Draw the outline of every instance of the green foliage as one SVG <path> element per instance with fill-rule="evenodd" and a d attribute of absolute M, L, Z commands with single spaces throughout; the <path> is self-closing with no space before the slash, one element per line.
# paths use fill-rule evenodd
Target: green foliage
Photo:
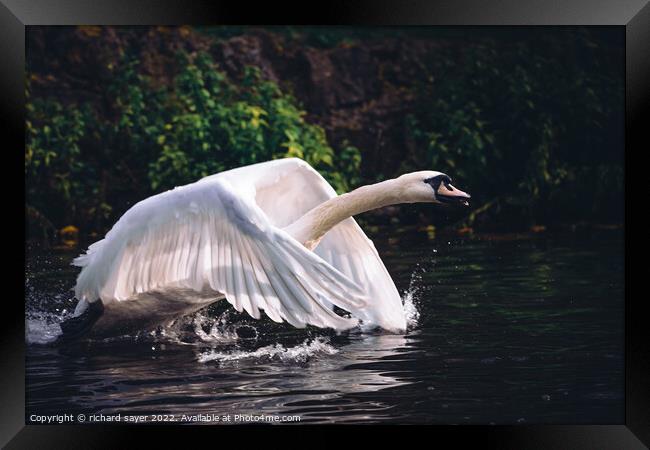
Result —
<path fill-rule="evenodd" d="M 622 149 L 622 124 L 613 121 L 623 117 L 623 89 L 611 72 L 560 59 L 566 53 L 552 47 L 562 41 L 534 44 L 522 41 L 507 47 L 489 41 L 470 45 L 460 54 L 453 49 L 442 49 L 428 70 L 437 76 L 418 86 L 419 96 L 417 108 L 405 119 L 413 150 L 401 165 L 402 172 L 419 168 L 424 160 L 438 170 L 452 174 L 459 184 L 474 194 L 479 204 L 492 201 L 515 208 L 526 221 L 549 220 L 560 212 L 564 219 L 611 212 L 622 196 L 622 158 L 610 157 Z M 577 35 L 575 46 L 589 48 L 585 36 Z M 595 191 L 588 193 L 579 186 L 588 186 Z M 585 198 L 590 199 L 590 210 L 585 208 Z M 603 160 L 612 160 L 603 166 Z"/>
<path fill-rule="evenodd" d="M 85 163 L 85 155 L 82 151 L 82 143 L 91 114 L 87 108 L 75 109 L 64 108 L 59 102 L 49 99 L 30 99 L 27 104 L 25 163 L 25 174 L 29 194 L 39 193 L 28 197 L 29 207 L 45 210 L 52 209 L 55 215 L 54 219 L 60 219 L 64 208 L 69 208 L 70 214 L 76 214 L 80 205 L 78 199 L 97 197 L 98 189 L 96 173 L 93 167 Z M 94 207 L 105 212 L 109 207 L 100 202 Z"/>
<path fill-rule="evenodd" d="M 276 83 L 263 79 L 258 69 L 247 67 L 240 82 L 235 85 L 219 70 L 208 56 L 200 55 L 192 61 L 186 59 L 179 62 L 184 68 L 176 79 L 175 102 L 161 114 L 165 118 L 154 130 L 156 143 L 161 147 L 159 157 L 150 165 L 149 176 L 153 189 L 166 188 L 231 168 L 283 157 L 297 157 L 305 160 L 321 172 L 340 192 L 350 187 L 343 181 L 356 167 L 334 163 L 334 152 L 328 143 L 323 129 L 306 122 L 302 111 L 293 97 L 282 92 Z M 359 155 L 355 148 L 351 150 L 354 154 Z M 346 148 L 344 154 L 350 151 Z"/>
<path fill-rule="evenodd" d="M 180 69 L 169 86 L 154 87 L 152 81 L 139 72 L 139 60 L 123 60 L 106 90 L 111 99 L 110 112 L 100 111 L 96 104 L 88 103 L 64 106 L 54 99 L 30 99 L 28 103 L 28 129 L 25 161 L 29 193 L 35 207 L 47 210 L 49 205 L 40 201 L 56 201 L 67 214 L 56 218 L 55 222 L 83 223 L 85 216 L 93 218 L 93 225 L 107 225 L 113 208 L 121 213 L 128 205 L 112 204 L 111 198 L 127 198 L 129 187 L 124 181 L 129 174 L 137 191 L 129 195 L 135 202 L 140 197 L 192 182 L 205 176 L 232 168 L 283 157 L 300 157 L 322 173 L 340 193 L 349 190 L 357 180 L 361 157 L 357 149 L 347 144 L 337 154 L 328 143 L 323 129 L 306 121 L 304 112 L 293 97 L 283 92 L 277 84 L 262 77 L 258 69 L 251 67 L 245 69 L 240 80 L 232 80 L 218 68 L 209 55 L 180 52 L 177 57 Z"/>
<path fill-rule="evenodd" d="M 533 223 L 592 221 L 622 222 L 623 172 L 622 154 L 624 105 L 621 43 L 604 31 L 579 29 L 475 29 L 470 34 L 466 28 L 368 29 L 275 27 L 259 61 L 272 64 L 283 85 L 266 79 L 256 67 L 240 67 L 249 58 L 233 58 L 226 74 L 213 58 L 224 58 L 215 42 L 251 32 L 248 27 L 207 27 L 198 32 L 148 29 L 72 29 L 38 34 L 39 39 L 29 39 L 25 167 L 28 216 L 58 228 L 72 223 L 85 231 L 103 232 L 132 204 L 151 195 L 230 168 L 287 156 L 302 157 L 323 174 L 338 192 L 414 170 L 432 169 L 447 172 L 461 188 L 473 194 L 473 210 L 468 223 L 477 218 L 484 225 L 527 227 Z M 290 89 L 301 98 L 310 98 L 311 79 L 305 71 L 333 70 L 331 79 L 359 96 L 336 113 L 350 113 L 355 127 L 346 128 L 332 121 L 332 111 L 315 111 L 338 139 L 335 148 L 329 144 L 324 129 L 311 123 Z M 376 67 L 376 89 L 363 90 L 345 54 L 349 45 L 368 57 L 369 67 Z M 306 47 L 331 59 L 332 65 L 316 64 L 304 67 L 300 51 Z M 401 222 L 420 220 L 415 208 L 401 208 Z M 344 140 L 346 136 L 366 151 L 362 170 L 362 152 Z M 376 119 L 382 132 L 376 135 L 368 122 Z M 401 55 L 399 66 L 392 60 L 395 51 Z M 50 44 L 60 38 L 63 45 Z"/>

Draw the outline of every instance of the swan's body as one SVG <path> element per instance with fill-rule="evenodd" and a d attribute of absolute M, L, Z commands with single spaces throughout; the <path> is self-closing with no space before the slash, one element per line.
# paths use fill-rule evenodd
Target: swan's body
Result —
<path fill-rule="evenodd" d="M 406 323 L 400 296 L 374 246 L 351 216 L 387 204 L 436 200 L 424 176 L 447 177 L 437 172 L 420 172 L 362 188 L 339 196 L 320 174 L 303 161 L 291 158 L 252 165 L 220 173 L 151 197 L 138 203 L 125 213 L 103 239 L 90 246 L 86 254 L 75 259 L 74 264 L 82 267 L 75 289 L 79 304 L 75 315 L 82 314 L 89 304 L 101 303 L 103 312 L 91 328 L 91 335 L 104 335 L 132 329 L 147 329 L 195 311 L 224 298 L 239 311 L 244 310 L 254 318 L 260 318 L 260 309 L 276 322 L 286 321 L 299 328 L 308 324 L 342 330 L 356 326 L 359 318 L 365 324 L 396 332 L 405 331 Z M 332 304 L 349 311 L 353 317 L 341 317 L 333 311 Z"/>

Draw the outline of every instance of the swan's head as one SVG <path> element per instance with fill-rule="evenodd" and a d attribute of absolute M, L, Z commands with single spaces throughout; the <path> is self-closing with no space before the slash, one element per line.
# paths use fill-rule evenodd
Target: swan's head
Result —
<path fill-rule="evenodd" d="M 403 175 L 395 180 L 399 183 L 401 194 L 404 200 L 410 202 L 422 202 L 469 206 L 469 199 L 472 197 L 467 193 L 455 187 L 451 184 L 451 178 L 447 175 L 443 173 L 435 171 L 421 171 Z"/>

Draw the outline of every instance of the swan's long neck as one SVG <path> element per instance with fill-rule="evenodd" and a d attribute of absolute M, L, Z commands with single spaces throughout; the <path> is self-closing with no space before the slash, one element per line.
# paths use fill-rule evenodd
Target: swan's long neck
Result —
<path fill-rule="evenodd" d="M 333 198 L 315 207 L 295 222 L 283 229 L 310 250 L 314 249 L 326 233 L 337 224 L 349 217 L 371 210 L 398 203 L 404 202 L 400 197 L 400 190 L 396 180 L 388 180 L 376 184 L 363 186 L 355 190 Z"/>

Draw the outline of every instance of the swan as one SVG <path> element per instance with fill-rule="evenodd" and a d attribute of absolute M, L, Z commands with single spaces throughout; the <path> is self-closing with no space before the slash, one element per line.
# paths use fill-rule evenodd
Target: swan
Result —
<path fill-rule="evenodd" d="M 65 336 L 106 336 L 137 330 L 150 330 L 225 298 L 238 312 L 246 311 L 252 318 L 259 319 L 262 311 L 274 322 L 287 322 L 298 329 L 309 325 L 341 331 L 360 325 L 396 333 L 405 332 L 406 322 L 400 295 L 373 244 L 352 217 L 357 214 L 392 204 L 422 202 L 467 205 L 470 195 L 454 187 L 446 174 L 434 171 L 414 172 L 338 195 L 327 181 L 305 161 L 297 158 L 286 158 L 251 165 L 222 172 L 150 197 L 134 205 L 121 217 L 103 239 L 89 246 L 85 253 L 74 259 L 72 264 L 81 267 L 74 290 L 78 303 L 72 318 L 61 325 Z M 336 314 L 334 305 L 349 312 L 350 318 Z"/>

